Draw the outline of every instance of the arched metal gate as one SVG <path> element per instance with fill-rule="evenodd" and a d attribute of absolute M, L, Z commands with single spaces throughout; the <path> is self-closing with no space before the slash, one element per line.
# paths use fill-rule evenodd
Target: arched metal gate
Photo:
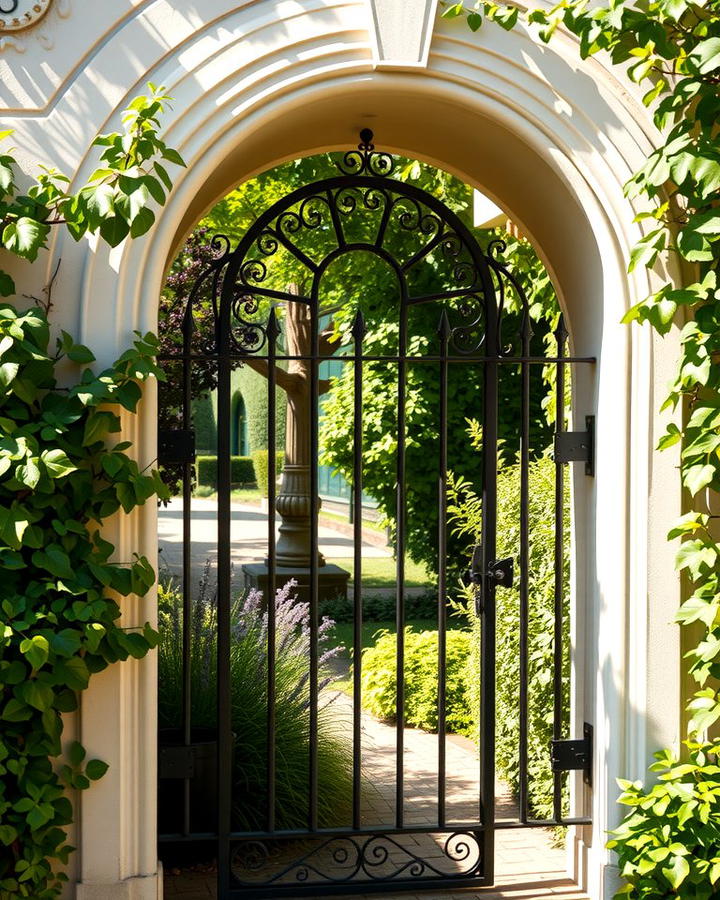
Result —
<path fill-rule="evenodd" d="M 234 249 L 226 238 L 215 237 L 216 258 L 195 287 L 185 309 L 182 347 L 165 361 L 172 378 L 183 383 L 183 431 L 160 435 L 160 462 L 180 466 L 183 486 L 183 563 L 184 631 L 183 716 L 180 745 L 160 762 L 186 788 L 179 820 L 160 841 L 206 841 L 217 846 L 219 898 L 271 897 L 392 891 L 493 884 L 494 836 L 498 828 L 588 823 L 584 816 L 563 817 L 562 772 L 571 769 L 589 770 L 590 734 L 569 742 L 563 732 L 563 483 L 566 461 L 585 459 L 588 474 L 592 471 L 592 434 L 563 434 L 566 374 L 569 364 L 593 361 L 568 357 L 562 317 L 556 334 L 555 355 L 533 354 L 530 313 L 524 294 L 501 260 L 499 242 L 484 251 L 468 228 L 449 208 L 425 191 L 392 178 L 393 158 L 374 149 L 371 132 L 363 132 L 359 150 L 346 153 L 339 176 L 301 187 L 266 210 Z M 390 773 L 394 798 L 384 822 L 370 820 L 364 806 L 364 736 L 361 713 L 363 599 L 361 515 L 354 516 L 352 706 L 347 715 L 347 739 L 352 746 L 351 793 L 346 821 L 329 822 L 318 801 L 323 775 L 318 742 L 320 695 L 322 557 L 319 551 L 317 471 L 323 363 L 330 353 L 353 371 L 352 490 L 356 511 L 362 507 L 364 459 L 363 380 L 369 366 L 385 367 L 395 378 L 396 504 L 395 524 L 397 660 L 395 745 Z M 276 544 L 276 387 L 293 372 L 305 392 L 294 413 L 307 419 L 306 460 L 309 488 L 304 510 L 309 555 L 303 588 L 310 608 L 306 684 L 308 731 L 305 820 L 288 827 L 276 791 L 277 758 L 284 752 L 277 735 L 276 676 L 279 652 L 275 603 L 266 602 L 267 638 L 261 670 L 266 681 L 264 789 L 243 801 L 255 808 L 254 825 L 239 824 L 234 811 L 244 787 L 233 722 L 233 596 L 238 593 L 232 567 L 231 374 L 239 365 L 251 365 L 267 377 L 268 513 L 264 587 L 282 584 L 291 568 Z M 437 766 L 432 817 L 409 814 L 417 786 L 406 777 L 404 712 L 405 554 L 407 535 L 407 374 L 416 366 L 435 367 L 437 385 L 432 426 L 436 435 L 437 510 L 438 604 Z M 482 424 L 482 445 L 475 482 L 482 499 L 482 538 L 473 553 L 469 575 L 476 585 L 476 605 L 481 618 L 479 773 L 469 798 L 472 814 L 459 821 L 448 805 L 446 718 L 448 609 L 445 600 L 449 587 L 447 484 L 453 446 L 461 437 L 448 430 L 448 393 L 470 370 L 480 377 L 476 406 L 465 414 Z M 533 821 L 528 806 L 528 677 L 529 543 L 528 530 L 531 376 L 537 366 L 554 367 L 557 386 L 555 557 L 554 688 L 553 728 L 554 814 L 550 820 Z M 217 390 L 217 819 L 199 828 L 192 807 L 201 801 L 191 791 L 194 740 L 190 686 L 192 421 L 191 404 L 194 369 L 211 367 Z M 517 816 L 498 822 L 495 812 L 495 593 L 516 579 L 519 589 L 519 794 Z M 356 252 L 373 256 L 395 273 L 398 307 L 389 352 L 366 348 L 368 324 L 362 296 L 331 344 L 324 332 L 323 275 Z M 505 366 L 517 375 L 520 485 L 517 557 L 496 559 L 499 377 Z M 414 314 L 421 308 L 437 316 L 436 338 L 418 350 L 413 331 Z M 279 258 L 300 274 L 283 284 L 273 280 L 272 265 Z M 198 329 L 195 321 L 202 307 L 211 309 L 212 333 Z M 414 276 L 432 258 L 435 284 Z M 508 318 L 506 310 L 511 293 L 517 314 Z M 388 251 L 388 234 L 403 235 Z M 313 234 L 312 252 L 302 241 Z"/>

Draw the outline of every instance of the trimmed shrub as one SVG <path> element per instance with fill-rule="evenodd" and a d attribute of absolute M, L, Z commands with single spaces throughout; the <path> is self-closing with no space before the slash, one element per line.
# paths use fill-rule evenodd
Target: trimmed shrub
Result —
<path fill-rule="evenodd" d="M 405 630 L 404 670 L 405 676 L 405 724 L 431 731 L 437 731 L 438 661 L 438 631 L 415 632 L 409 625 Z M 396 717 L 396 634 L 383 631 L 373 647 L 363 650 L 362 677 L 363 706 L 374 715 L 385 721 L 394 722 Z M 447 631 L 446 676 L 446 713 L 447 731 L 469 735 L 473 722 L 468 681 L 467 659 L 471 649 L 472 636 L 468 631 Z"/>
<path fill-rule="evenodd" d="M 553 778 L 550 761 L 553 715 L 553 647 L 555 580 L 554 540 L 555 464 L 550 458 L 542 458 L 531 463 L 529 474 L 529 599 L 528 658 L 528 787 L 531 810 L 539 818 L 552 818 L 552 798 Z M 515 587 L 498 589 L 496 595 L 496 762 L 499 774 L 516 791 L 519 785 L 519 596 L 516 576 Z M 497 494 L 497 558 L 512 556 L 517 559 L 520 537 L 519 499 L 520 495 L 520 471 L 516 464 L 499 471 Z M 478 543 L 482 519 L 481 498 L 461 479 L 455 479 L 451 489 L 450 515 L 459 534 L 468 536 L 471 543 Z M 475 735 L 479 733 L 480 684 L 480 644 L 481 624 L 475 612 L 472 589 L 468 589 L 465 610 L 471 622 L 473 637 L 467 668 Z M 569 553 L 565 553 L 563 579 L 563 665 L 562 669 L 563 733 L 567 735 L 569 726 Z M 565 491 L 565 544 L 569 547 L 569 491 Z"/>
<path fill-rule="evenodd" d="M 254 451 L 251 458 L 254 469 L 254 479 L 263 497 L 268 497 L 268 449 Z M 276 474 L 278 477 L 282 470 L 284 462 L 284 453 L 276 452 Z"/>
<path fill-rule="evenodd" d="M 217 445 L 217 429 L 212 397 L 207 393 L 199 397 L 194 398 L 192 402 L 192 423 L 195 434 L 195 443 L 197 450 L 200 454 L 212 455 Z"/>
<path fill-rule="evenodd" d="M 396 616 L 396 595 L 394 589 L 383 593 L 369 592 L 362 600 L 363 617 L 366 622 L 383 622 L 394 621 Z M 420 594 L 407 594 L 403 603 L 407 620 L 425 619 L 430 620 L 437 617 L 437 590 L 430 589 Z M 320 613 L 332 618 L 336 623 L 345 623 L 352 622 L 354 617 L 354 608 L 352 596 L 338 595 L 320 600 Z"/>
<path fill-rule="evenodd" d="M 231 484 L 251 485 L 255 483 L 255 471 L 251 457 L 233 456 L 231 460 Z M 198 485 L 215 489 L 217 485 L 217 456 L 197 456 L 196 461 L 196 477 Z"/>

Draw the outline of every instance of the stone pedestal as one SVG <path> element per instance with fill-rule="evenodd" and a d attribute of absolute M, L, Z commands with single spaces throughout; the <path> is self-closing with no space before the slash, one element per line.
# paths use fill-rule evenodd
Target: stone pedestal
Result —
<path fill-rule="evenodd" d="M 350 573 L 334 564 L 325 564 L 318 568 L 319 603 L 328 600 L 335 600 L 338 596 L 347 597 L 347 587 Z M 282 588 L 291 578 L 297 581 L 297 596 L 300 601 L 310 601 L 310 568 L 301 566 L 288 567 L 284 566 L 276 566 L 276 588 Z M 269 569 L 267 565 L 259 563 L 242 565 L 245 589 L 256 588 L 262 591 L 264 597 L 268 596 Z"/>

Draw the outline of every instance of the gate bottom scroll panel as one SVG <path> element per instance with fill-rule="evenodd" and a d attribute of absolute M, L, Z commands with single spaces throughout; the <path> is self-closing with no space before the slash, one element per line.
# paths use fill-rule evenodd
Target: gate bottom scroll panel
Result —
<path fill-rule="evenodd" d="M 485 870 L 483 850 L 484 836 L 482 828 L 475 830 L 450 829 L 424 832 L 368 832 L 357 834 L 324 836 L 251 838 L 233 842 L 231 856 L 231 871 L 233 887 L 244 889 L 242 896 L 250 896 L 246 889 L 259 888 L 273 889 L 275 897 L 281 891 L 290 895 L 301 886 L 328 886 L 353 885 L 364 888 L 377 884 L 403 884 L 438 883 L 481 882 Z"/>

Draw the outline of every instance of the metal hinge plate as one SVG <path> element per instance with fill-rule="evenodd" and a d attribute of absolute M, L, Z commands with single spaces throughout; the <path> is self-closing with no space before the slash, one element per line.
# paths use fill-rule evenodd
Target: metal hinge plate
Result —
<path fill-rule="evenodd" d="M 158 462 L 165 465 L 191 463 L 195 462 L 195 434 L 193 430 L 186 429 L 182 430 L 171 430 L 161 429 L 158 433 Z"/>
<path fill-rule="evenodd" d="M 195 773 L 195 755 L 193 746 L 161 747 L 159 754 L 158 766 L 159 770 L 159 777 L 165 779 L 186 779 L 193 778 Z"/>
<path fill-rule="evenodd" d="M 584 739 L 576 740 L 551 740 L 551 763 L 553 772 L 561 772 L 575 770 L 582 770 L 584 774 L 584 782 L 591 786 L 592 778 L 593 730 L 590 724 L 584 723 Z"/>
<path fill-rule="evenodd" d="M 586 432 L 559 432 L 555 434 L 554 455 L 555 461 L 559 463 L 580 462 L 585 462 L 585 473 L 590 476 L 594 475 L 594 428 L 595 420 L 594 416 L 586 416 Z"/>

